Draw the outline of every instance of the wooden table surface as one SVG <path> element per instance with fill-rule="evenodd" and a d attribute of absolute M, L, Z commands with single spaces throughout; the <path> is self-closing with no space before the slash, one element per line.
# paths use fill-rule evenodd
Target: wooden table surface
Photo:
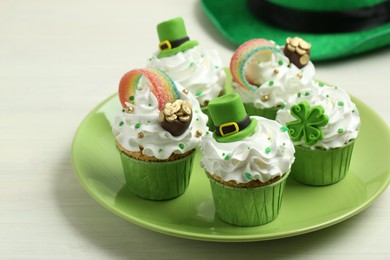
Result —
<path fill-rule="evenodd" d="M 1 0 L 0 5 L 0 236 L 0 259 L 235 259 L 270 259 L 288 257 L 292 259 L 390 259 L 390 194 L 388 189 L 366 210 L 348 220 L 331 227 L 308 234 L 278 240 L 244 243 L 221 243 L 198 241 L 173 237 L 148 230 L 128 222 L 109 212 L 99 204 L 82 188 L 73 171 L 71 159 L 71 145 L 74 134 L 84 117 L 99 103 L 116 91 L 119 80 L 123 73 L 131 69 L 144 67 L 147 59 L 157 48 L 158 40 L 155 28 L 157 23 L 178 16 L 184 17 L 189 35 L 205 46 L 219 50 L 225 64 L 229 63 L 234 47 L 224 39 L 205 16 L 196 0 L 135 1 L 49 0 Z M 337 84 L 368 105 L 390 125 L 390 47 L 385 48 L 353 58 L 332 62 L 316 64 L 318 78 Z"/>

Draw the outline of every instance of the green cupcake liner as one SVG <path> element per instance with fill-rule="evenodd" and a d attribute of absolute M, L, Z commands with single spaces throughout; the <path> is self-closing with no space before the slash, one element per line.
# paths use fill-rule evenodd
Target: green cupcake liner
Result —
<path fill-rule="evenodd" d="M 343 147 L 335 149 L 323 150 L 316 149 L 312 150 L 312 149 L 300 146 L 295 146 L 295 161 L 292 166 L 291 173 L 292 178 L 304 184 L 315 186 L 321 186 L 330 185 L 339 182 L 347 175 L 349 168 L 354 145 L 354 140 L 347 145 Z"/>
<path fill-rule="evenodd" d="M 210 182 L 216 213 L 219 218 L 228 223 L 238 226 L 258 226 L 266 224 L 276 219 L 280 211 L 285 185 L 289 171 L 280 180 L 265 186 L 253 188 L 241 188 L 225 185 L 217 181 L 207 174 Z"/>
<path fill-rule="evenodd" d="M 193 166 L 193 161 L 195 156 L 195 152 L 193 152 L 189 155 L 183 158 L 174 161 L 158 162 L 151 162 L 139 160 L 131 157 L 122 152 L 120 152 L 123 167 L 126 181 L 127 188 L 134 194 L 142 198 L 152 200 L 166 200 L 175 198 L 184 193 L 188 186 L 190 179 Z"/>
<path fill-rule="evenodd" d="M 253 116 L 259 116 L 267 118 L 273 120 L 276 118 L 276 113 L 277 115 L 278 108 L 257 108 L 251 103 L 244 103 L 245 108 L 248 115 Z"/>

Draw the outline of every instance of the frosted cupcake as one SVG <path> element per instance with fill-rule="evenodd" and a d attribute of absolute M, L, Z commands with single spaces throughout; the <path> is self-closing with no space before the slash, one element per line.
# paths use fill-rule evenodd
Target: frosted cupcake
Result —
<path fill-rule="evenodd" d="M 284 108 L 278 111 L 276 120 L 288 128 L 288 132 L 295 145 L 296 151 L 296 159 L 291 172 L 292 177 L 298 181 L 309 185 L 320 186 L 333 184 L 342 180 L 348 172 L 355 141 L 358 136 L 360 125 L 360 118 L 359 113 L 355 105 L 350 99 L 349 95 L 342 88 L 327 86 L 322 84 L 318 87 L 312 88 L 299 91 L 294 97 L 294 100 Z"/>
<path fill-rule="evenodd" d="M 191 93 L 195 96 L 203 111 L 208 114 L 207 106 L 209 101 L 224 94 L 226 77 L 223 64 L 219 55 L 216 50 L 207 49 L 199 46 L 198 41 L 190 40 L 187 34 L 183 19 L 178 17 L 158 24 L 157 30 L 160 42 L 159 49 L 149 60 L 147 67 L 159 68 L 169 74 L 173 79 L 179 83 Z M 210 122 L 209 126 L 213 126 Z"/>
<path fill-rule="evenodd" d="M 212 100 L 209 105 L 211 117 L 217 126 L 213 134 L 206 134 L 202 139 L 201 149 L 202 153 L 201 164 L 209 178 L 217 216 L 228 223 L 240 226 L 257 226 L 271 222 L 278 216 L 282 201 L 286 180 L 294 159 L 294 147 L 284 127 L 275 121 L 255 116 L 249 117 L 246 113 L 240 97 L 236 92 Z"/>
<path fill-rule="evenodd" d="M 233 91 L 239 93 L 242 98 L 247 112 L 251 115 L 256 115 L 263 116 L 270 119 L 275 119 L 277 110 L 284 107 L 295 93 L 300 90 L 314 84 L 314 80 L 315 70 L 314 66 L 310 61 L 310 44 L 299 38 L 287 38 L 285 47 L 276 46 L 274 42 L 269 41 L 265 39 L 255 39 L 248 41 L 243 44 L 236 50 L 231 59 L 230 68 L 233 79 Z"/>
<path fill-rule="evenodd" d="M 138 69 L 130 71 L 121 78 L 119 89 L 119 98 L 123 108 L 121 115 L 116 118 L 112 129 L 116 139 L 116 143 L 120 153 L 126 180 L 126 186 L 136 195 L 143 198 L 154 200 L 164 200 L 174 198 L 182 194 L 186 189 L 190 179 L 195 151 L 200 144 L 202 135 L 207 132 L 207 116 L 202 113 L 198 103 L 192 94 L 182 92 L 183 88 L 172 80 L 167 74 L 160 70 L 151 68 L 147 69 Z"/>

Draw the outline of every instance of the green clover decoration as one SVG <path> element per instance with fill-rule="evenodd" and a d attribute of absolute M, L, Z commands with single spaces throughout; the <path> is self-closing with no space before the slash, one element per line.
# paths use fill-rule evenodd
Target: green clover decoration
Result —
<path fill-rule="evenodd" d="M 328 116 L 324 112 L 324 108 L 320 105 L 311 107 L 307 101 L 303 101 L 298 104 L 291 107 L 290 111 L 291 115 L 297 120 L 287 123 L 286 126 L 289 129 L 288 132 L 291 138 L 295 142 L 299 142 L 303 137 L 306 144 L 312 146 L 316 144 L 319 141 L 323 139 L 324 134 L 320 127 L 325 126 L 328 122 Z"/>

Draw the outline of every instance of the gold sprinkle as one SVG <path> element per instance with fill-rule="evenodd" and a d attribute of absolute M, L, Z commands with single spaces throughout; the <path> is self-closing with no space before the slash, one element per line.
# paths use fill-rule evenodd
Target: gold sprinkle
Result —
<path fill-rule="evenodd" d="M 200 137 L 202 136 L 202 132 L 199 130 L 198 129 L 195 133 L 195 136 L 199 138 Z"/>
<path fill-rule="evenodd" d="M 295 76 L 299 79 L 302 79 L 303 76 L 302 73 L 299 73 Z"/>
<path fill-rule="evenodd" d="M 280 73 L 279 72 L 279 70 L 278 69 L 274 69 L 273 73 L 276 74 Z"/>
<path fill-rule="evenodd" d="M 190 92 L 186 89 L 184 89 L 181 91 L 185 94 L 188 94 Z"/>
<path fill-rule="evenodd" d="M 261 95 L 261 100 L 264 102 L 269 100 L 269 96 L 267 95 L 263 95 L 262 97 Z"/>
<path fill-rule="evenodd" d="M 144 133 L 143 132 L 139 132 L 137 136 L 138 136 L 139 139 L 142 139 L 144 137 Z"/>
<path fill-rule="evenodd" d="M 133 113 L 134 111 L 134 107 L 127 107 L 126 112 L 129 113 Z"/>

